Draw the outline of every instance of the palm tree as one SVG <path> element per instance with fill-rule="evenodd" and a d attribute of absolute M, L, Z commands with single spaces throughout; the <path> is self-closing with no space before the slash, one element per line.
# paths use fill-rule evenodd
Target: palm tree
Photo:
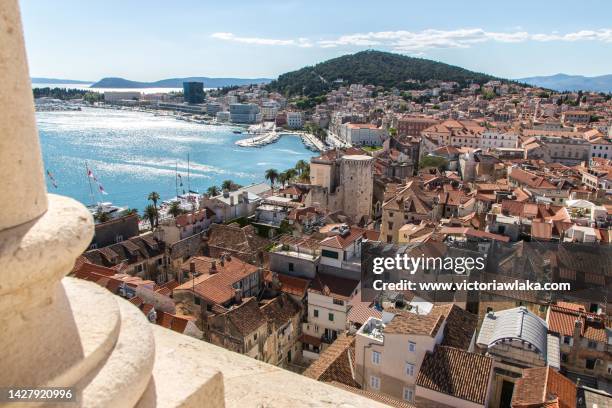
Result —
<path fill-rule="evenodd" d="M 155 226 L 158 226 L 158 220 L 159 222 L 158 215 L 159 215 L 157 209 L 157 203 L 160 198 L 160 194 L 154 191 L 148 194 L 148 200 L 152 201 L 155 211 L 156 215 Z"/>
<path fill-rule="evenodd" d="M 157 208 L 153 205 L 147 205 L 144 210 L 143 217 L 144 219 L 148 220 L 151 226 L 152 230 L 155 225 L 155 221 L 157 220 L 158 214 Z"/>
<path fill-rule="evenodd" d="M 224 180 L 221 186 L 222 190 L 226 190 L 231 191 L 234 185 L 233 181 L 231 180 Z"/>
<path fill-rule="evenodd" d="M 278 176 L 278 180 L 279 182 L 282 186 L 284 188 L 289 179 L 287 172 L 286 170 L 285 172 L 281 172 Z"/>
<path fill-rule="evenodd" d="M 103 223 L 109 221 L 110 219 L 110 215 L 106 212 L 105 212 L 100 209 L 98 209 L 94 216 L 94 219 L 98 221 L 99 223 Z"/>
<path fill-rule="evenodd" d="M 309 181 L 310 177 L 310 167 L 309 167 L 305 169 L 300 176 L 301 181 L 302 180 Z"/>
<path fill-rule="evenodd" d="M 292 168 L 289 169 L 285 171 L 287 178 L 287 182 L 289 182 L 296 177 L 298 173 L 296 169 Z"/>
<path fill-rule="evenodd" d="M 213 197 L 219 195 L 219 189 L 218 187 L 213 185 L 214 186 L 210 186 L 207 190 L 207 194 L 211 197 Z"/>
<path fill-rule="evenodd" d="M 309 164 L 304 160 L 300 160 L 296 163 L 295 168 L 298 172 L 301 175 L 305 169 L 309 168 Z"/>
<path fill-rule="evenodd" d="M 172 201 L 168 209 L 168 213 L 171 215 L 176 218 L 179 215 L 183 213 L 183 210 L 181 209 L 179 201 Z"/>
<path fill-rule="evenodd" d="M 278 179 L 279 175 L 278 171 L 275 169 L 267 169 L 265 173 L 265 179 L 270 181 L 272 189 L 276 180 Z"/>
<path fill-rule="evenodd" d="M 131 215 L 135 214 L 138 215 L 138 209 L 136 208 L 129 208 L 125 211 L 125 215 Z"/>

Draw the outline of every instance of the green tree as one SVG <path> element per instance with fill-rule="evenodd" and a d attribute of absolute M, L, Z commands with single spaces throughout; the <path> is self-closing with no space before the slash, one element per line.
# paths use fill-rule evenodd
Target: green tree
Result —
<path fill-rule="evenodd" d="M 143 216 L 144 219 L 149 221 L 151 228 L 152 230 L 156 224 L 156 222 L 158 218 L 158 213 L 157 208 L 153 205 L 150 204 L 145 207 L 144 211 Z"/>
<path fill-rule="evenodd" d="M 176 218 L 178 216 L 184 212 L 181 208 L 180 206 L 180 202 L 178 201 L 172 201 L 169 207 L 168 212 L 171 215 Z"/>
<path fill-rule="evenodd" d="M 448 164 L 447 160 L 441 157 L 435 156 L 426 156 L 421 159 L 421 160 L 419 164 L 419 168 L 434 167 L 438 168 L 441 171 L 445 169 Z"/>
<path fill-rule="evenodd" d="M 102 223 L 106 222 L 110 220 L 110 216 L 106 211 L 105 213 L 102 209 L 98 209 L 94 216 L 94 219 L 100 223 Z"/>
<path fill-rule="evenodd" d="M 277 178 L 279 182 L 282 186 L 284 188 L 286 183 L 289 181 L 289 177 L 288 176 L 287 171 L 280 173 Z"/>
<path fill-rule="evenodd" d="M 138 209 L 136 208 L 130 208 L 125 211 L 125 215 L 131 215 L 135 214 L 138 215 Z"/>
<path fill-rule="evenodd" d="M 156 217 L 157 217 L 155 220 L 155 226 L 158 226 L 159 220 L 158 218 L 157 204 L 160 197 L 159 193 L 158 193 L 154 191 L 148 194 L 148 200 L 153 202 L 153 206 L 155 210 Z"/>
<path fill-rule="evenodd" d="M 265 179 L 270 181 L 271 186 L 273 189 L 273 186 L 276 180 L 278 179 L 279 175 L 278 171 L 275 169 L 267 169 L 265 173 Z"/>
<path fill-rule="evenodd" d="M 393 137 L 396 136 L 397 136 L 397 129 L 393 127 L 390 127 L 388 130 L 389 135 Z"/>
<path fill-rule="evenodd" d="M 289 182 L 297 176 L 298 174 L 297 170 L 293 168 L 291 168 L 285 171 L 285 172 L 287 179 L 286 181 Z"/>
<path fill-rule="evenodd" d="M 309 168 L 309 163 L 304 160 L 300 160 L 296 163 L 295 168 L 298 172 L 300 175 L 307 169 Z"/>
<path fill-rule="evenodd" d="M 213 185 L 213 186 L 208 187 L 207 192 L 207 193 L 211 198 L 220 194 L 219 188 L 218 187 Z"/>
<path fill-rule="evenodd" d="M 231 191 L 233 188 L 234 184 L 232 180 L 224 180 L 221 186 L 222 190 L 226 190 Z"/>

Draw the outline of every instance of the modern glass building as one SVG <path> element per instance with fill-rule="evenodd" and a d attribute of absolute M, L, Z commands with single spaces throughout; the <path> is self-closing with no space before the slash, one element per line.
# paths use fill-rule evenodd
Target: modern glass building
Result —
<path fill-rule="evenodd" d="M 199 104 L 204 102 L 204 91 L 202 82 L 183 82 L 184 101 L 190 104 Z"/>

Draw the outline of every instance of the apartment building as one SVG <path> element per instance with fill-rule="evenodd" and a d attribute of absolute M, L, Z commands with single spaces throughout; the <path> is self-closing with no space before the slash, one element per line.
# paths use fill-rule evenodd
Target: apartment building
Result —
<path fill-rule="evenodd" d="M 355 363 L 354 374 L 355 380 L 364 390 L 388 395 L 394 398 L 414 403 L 419 400 L 418 379 L 422 377 L 420 384 L 424 387 L 420 399 L 431 406 L 440 406 L 441 400 L 449 401 L 451 396 L 445 393 L 444 386 L 430 375 L 431 365 L 437 364 L 429 359 L 445 358 L 439 353 L 445 353 L 447 348 L 463 351 L 467 350 L 472 341 L 476 325 L 476 317 L 455 305 L 434 306 L 428 314 L 418 314 L 412 311 L 383 312 L 382 319 L 371 317 L 357 332 L 355 338 Z M 490 367 L 486 368 L 484 373 L 473 371 L 473 380 L 481 381 L 484 375 L 485 392 L 487 392 L 490 374 Z M 458 404 L 449 406 L 471 406 Z"/>
<path fill-rule="evenodd" d="M 588 111 L 573 110 L 569 110 L 562 113 L 561 117 L 561 121 L 565 124 L 576 125 L 574 124 L 584 125 L 589 123 L 591 115 Z"/>
<path fill-rule="evenodd" d="M 612 380 L 612 358 L 609 351 L 611 337 L 605 323 L 605 316 L 587 312 L 583 305 L 564 302 L 559 302 L 548 309 L 547 319 L 549 332 L 559 338 L 561 354 L 561 366 L 570 372 L 600 379 Z"/>
<path fill-rule="evenodd" d="M 304 117 L 303 112 L 297 111 L 289 111 L 291 112 L 287 112 L 287 127 L 293 129 L 301 129 L 303 126 L 304 121 Z"/>
<path fill-rule="evenodd" d="M 387 134 L 385 130 L 374 124 L 366 123 L 346 123 L 339 126 L 339 131 L 338 136 L 348 144 L 356 146 L 381 146 L 383 142 L 387 139 Z"/>
<path fill-rule="evenodd" d="M 423 130 L 440 122 L 433 118 L 413 116 L 407 115 L 403 115 L 397 119 L 397 136 L 401 137 L 412 136 L 420 136 Z"/>
<path fill-rule="evenodd" d="M 414 180 L 404 186 L 398 187 L 392 187 L 385 196 L 385 200 L 382 205 L 381 240 L 388 243 L 396 243 L 399 239 L 399 230 L 406 224 L 417 224 L 425 220 L 430 220 L 434 218 L 434 204 L 435 194 L 426 192 L 417 185 Z"/>
<path fill-rule="evenodd" d="M 307 314 L 306 321 L 302 325 L 302 335 L 300 339 L 303 345 L 303 358 L 310 360 L 318 359 L 320 352 L 324 350 L 335 341 L 338 335 L 346 331 L 347 327 L 347 317 L 350 307 L 349 301 L 358 293 L 359 281 L 320 273 L 312 282 L 307 295 Z"/>

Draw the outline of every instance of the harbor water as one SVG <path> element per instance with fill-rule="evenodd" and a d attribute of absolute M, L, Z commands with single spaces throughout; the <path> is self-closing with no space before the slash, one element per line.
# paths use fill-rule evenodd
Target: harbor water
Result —
<path fill-rule="evenodd" d="M 218 185 L 228 179 L 242 185 L 264 181 L 265 169 L 274 168 L 280 172 L 294 166 L 299 159 L 307 160 L 316 153 L 306 149 L 298 136 L 284 136 L 275 143 L 258 148 L 241 147 L 234 144 L 248 135 L 232 133 L 236 127 L 207 125 L 178 120 L 170 116 L 156 116 L 150 113 L 120 110 L 84 108 L 80 111 L 37 112 L 37 120 L 45 168 L 50 172 L 53 180 L 47 175 L 47 187 L 49 192 L 70 196 L 86 204 L 101 201 L 110 201 L 117 205 L 142 210 L 147 204 L 147 195 L 152 191 L 158 191 L 163 201 L 176 196 L 178 178 L 178 193 L 190 190 L 202 193 L 211 185 Z M 86 166 L 90 168 L 108 195 L 101 195 L 94 181 L 92 198 Z"/>

